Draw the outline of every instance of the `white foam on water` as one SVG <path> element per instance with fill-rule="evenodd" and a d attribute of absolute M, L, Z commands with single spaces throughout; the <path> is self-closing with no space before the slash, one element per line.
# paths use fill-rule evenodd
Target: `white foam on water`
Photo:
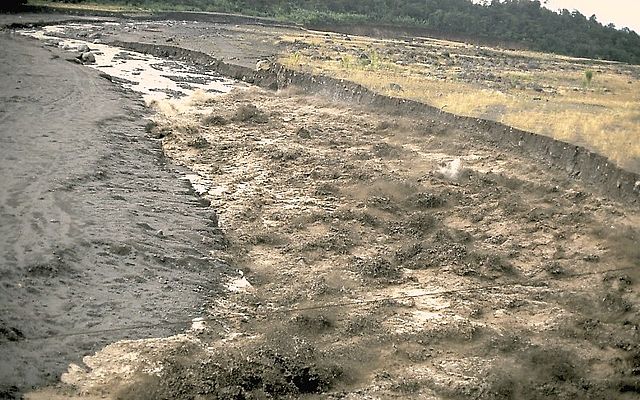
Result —
<path fill-rule="evenodd" d="M 202 195 L 207 193 L 212 184 L 212 182 L 208 180 L 203 178 L 199 175 L 195 174 L 187 174 L 182 178 L 189 181 L 192 187 L 197 194 Z"/>
<path fill-rule="evenodd" d="M 457 179 L 462 171 L 462 160 L 459 158 L 454 159 L 454 160 L 439 168 L 439 172 L 447 178 L 450 179 Z"/>
<path fill-rule="evenodd" d="M 228 93 L 236 86 L 237 82 L 206 71 L 199 70 L 183 62 L 173 61 L 104 44 L 62 37 L 68 28 L 90 30 L 94 25 L 89 24 L 49 25 L 41 29 L 21 30 L 18 33 L 45 41 L 60 48 L 77 54 L 79 46 L 86 44 L 94 55 L 96 60 L 95 64 L 87 64 L 88 67 L 96 69 L 118 80 L 123 87 L 141 93 L 147 103 L 174 98 L 191 96 L 196 90 L 218 94 Z"/>

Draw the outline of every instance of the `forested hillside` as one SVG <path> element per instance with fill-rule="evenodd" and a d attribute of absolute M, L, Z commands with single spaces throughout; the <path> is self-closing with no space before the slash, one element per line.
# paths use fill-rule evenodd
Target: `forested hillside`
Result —
<path fill-rule="evenodd" d="M 26 0 L 3 0 L 0 4 L 0 11 L 19 11 L 23 5 L 28 1 Z"/>
<path fill-rule="evenodd" d="M 518 43 L 531 49 L 582 57 L 606 59 L 640 64 L 640 35 L 625 28 L 618 30 L 612 25 L 604 25 L 598 22 L 595 16 L 587 17 L 576 11 L 563 10 L 559 13 L 548 10 L 537 0 L 488 0 L 483 4 L 475 4 L 467 0 L 246 0 L 97 0 L 102 3 L 114 3 L 173 9 L 219 11 L 274 17 L 311 25 L 326 24 L 379 23 L 423 28 L 447 35 L 463 35 L 467 37 L 504 42 Z M 66 0 L 72 2 L 82 2 L 85 0 Z"/>

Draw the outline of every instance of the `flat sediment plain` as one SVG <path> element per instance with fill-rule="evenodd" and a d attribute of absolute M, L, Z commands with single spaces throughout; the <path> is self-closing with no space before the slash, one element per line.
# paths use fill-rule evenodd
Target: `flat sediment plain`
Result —
<path fill-rule="evenodd" d="M 1 274 L 0 379 L 6 390 L 53 382 L 67 367 L 68 363 L 118 338 L 135 337 L 136 331 L 113 332 L 89 337 L 73 335 L 81 331 L 93 331 L 138 325 L 152 325 L 137 332 L 161 334 L 173 332 L 172 327 L 152 326 L 169 318 L 196 317 L 210 293 L 220 290 L 220 278 L 226 268 L 210 257 L 208 247 L 203 245 L 203 237 L 214 242 L 219 235 L 210 218 L 212 214 L 163 154 L 160 144 L 145 137 L 146 112 L 142 100 L 126 93 L 91 69 L 67 61 L 62 53 L 43 48 L 39 42 L 4 33 L 0 37 L 2 106 L 0 121 L 2 135 L 1 180 Z"/>
<path fill-rule="evenodd" d="M 183 80 L 179 86 L 190 93 L 178 95 L 172 91 L 144 102 L 132 84 L 71 61 L 76 55 L 62 48 L 61 39 L 96 40 L 148 51 L 171 62 L 190 63 L 193 50 L 213 60 L 191 65 L 205 74 L 226 70 L 245 71 L 262 59 L 276 60 L 286 44 L 268 39 L 298 29 L 221 19 L 212 21 L 118 19 L 77 23 L 54 29 L 56 35 L 42 41 L 7 32 L 1 37 L 1 197 L 0 355 L 0 397 L 52 398 L 203 399 L 326 398 L 335 399 L 537 399 L 541 398 L 634 399 L 640 391 L 639 207 L 633 187 L 622 194 L 607 190 L 622 184 L 589 180 L 536 154 L 503 146 L 481 129 L 442 114 L 408 113 L 406 108 L 380 107 L 301 85 L 262 84 L 269 72 L 250 74 L 229 93 L 196 90 Z"/>

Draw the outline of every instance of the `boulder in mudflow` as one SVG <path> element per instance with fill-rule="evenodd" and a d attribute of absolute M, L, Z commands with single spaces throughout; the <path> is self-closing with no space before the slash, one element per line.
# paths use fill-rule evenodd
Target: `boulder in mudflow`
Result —
<path fill-rule="evenodd" d="M 96 62 L 95 55 L 91 52 L 88 51 L 81 54 L 80 59 L 81 60 L 83 64 L 92 64 Z"/>

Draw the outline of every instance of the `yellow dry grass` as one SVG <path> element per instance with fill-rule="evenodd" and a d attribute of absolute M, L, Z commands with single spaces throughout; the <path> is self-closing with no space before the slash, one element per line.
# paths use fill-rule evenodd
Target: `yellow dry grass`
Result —
<path fill-rule="evenodd" d="M 418 63 L 396 63 L 393 54 L 409 48 L 420 50 L 420 46 L 410 46 L 405 42 L 354 37 L 349 40 L 334 36 L 330 37 L 307 33 L 298 37 L 282 38 L 289 42 L 303 42 L 313 47 L 313 51 L 298 51 L 281 58 L 280 62 L 289 67 L 319 74 L 324 74 L 358 83 L 378 93 L 420 101 L 456 114 L 495 120 L 517 128 L 541 134 L 588 147 L 606 156 L 620 165 L 632 170 L 640 171 L 640 80 L 631 71 L 640 71 L 637 66 L 628 66 L 612 63 L 592 62 L 541 53 L 490 49 L 512 57 L 526 58 L 550 67 L 523 72 L 508 68 L 490 71 L 509 84 L 496 89 L 486 82 L 466 82 L 456 77 L 462 68 L 442 62 L 434 74 L 434 67 Z M 421 50 L 433 52 L 439 49 L 452 53 L 472 46 L 446 41 L 427 40 Z M 359 62 L 357 53 L 367 53 L 374 62 L 364 65 Z M 584 72 L 590 69 L 594 71 L 593 81 L 587 86 Z M 525 88 L 527 84 L 554 89 L 535 91 Z M 347 50 L 342 52 L 332 51 L 331 44 L 340 46 Z"/>

